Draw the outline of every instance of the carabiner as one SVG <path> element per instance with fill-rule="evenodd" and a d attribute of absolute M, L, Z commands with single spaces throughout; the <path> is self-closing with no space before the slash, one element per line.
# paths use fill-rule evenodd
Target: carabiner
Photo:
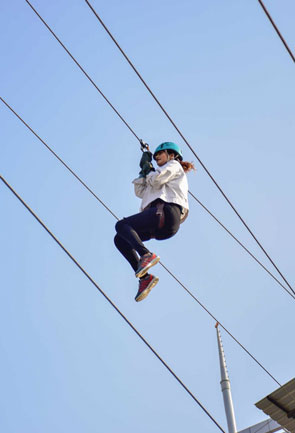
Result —
<path fill-rule="evenodd" d="M 141 150 L 142 152 L 147 151 L 149 151 L 149 145 L 141 139 L 140 138 L 140 142 Z"/>

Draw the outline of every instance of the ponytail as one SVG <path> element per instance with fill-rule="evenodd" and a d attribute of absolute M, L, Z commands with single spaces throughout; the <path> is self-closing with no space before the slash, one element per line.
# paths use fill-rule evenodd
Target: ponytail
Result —
<path fill-rule="evenodd" d="M 182 167 L 185 173 L 187 173 L 191 171 L 192 170 L 196 171 L 196 169 L 193 163 L 186 161 L 179 161 L 178 159 L 178 161 Z"/>
<path fill-rule="evenodd" d="M 170 155 L 174 155 L 174 160 L 178 161 L 182 167 L 185 173 L 187 173 L 192 170 L 196 171 L 196 169 L 193 163 L 186 161 L 181 161 L 178 154 L 176 153 L 172 150 L 168 149 L 167 152 Z"/>

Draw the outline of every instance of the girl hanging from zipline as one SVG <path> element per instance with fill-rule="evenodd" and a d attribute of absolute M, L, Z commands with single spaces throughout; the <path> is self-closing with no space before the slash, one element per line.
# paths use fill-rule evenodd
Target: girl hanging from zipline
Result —
<path fill-rule="evenodd" d="M 154 238 L 158 240 L 168 239 L 176 234 L 180 225 L 188 215 L 188 186 L 186 173 L 195 168 L 192 163 L 183 161 L 182 151 L 177 144 L 170 142 L 164 142 L 157 147 L 153 155 L 146 144 L 142 142 L 142 148 L 148 149 L 143 152 L 140 163 L 141 170 L 138 178 L 133 181 L 136 196 L 142 199 L 141 212 L 118 221 L 116 225 L 117 233 L 114 240 L 116 247 L 128 261 L 135 272 L 135 276 L 139 279 L 139 288 L 135 298 L 137 302 L 144 299 L 158 282 L 159 278 L 148 273 L 148 270 L 159 262 L 160 257 L 149 251 L 142 242 Z M 154 169 L 152 162 L 152 157 L 156 161 L 158 168 Z"/>

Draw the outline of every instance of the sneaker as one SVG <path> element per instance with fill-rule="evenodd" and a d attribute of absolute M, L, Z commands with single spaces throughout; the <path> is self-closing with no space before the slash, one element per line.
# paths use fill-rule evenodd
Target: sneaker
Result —
<path fill-rule="evenodd" d="M 160 257 L 153 253 L 148 253 L 143 256 L 140 259 L 138 268 L 135 274 L 136 277 L 139 278 L 145 275 L 150 268 L 155 265 L 160 261 Z"/>
<path fill-rule="evenodd" d="M 147 297 L 152 288 L 158 283 L 159 279 L 159 278 L 149 274 L 143 278 L 139 280 L 139 289 L 135 298 L 136 303 L 137 302 L 144 300 L 143 299 Z"/>

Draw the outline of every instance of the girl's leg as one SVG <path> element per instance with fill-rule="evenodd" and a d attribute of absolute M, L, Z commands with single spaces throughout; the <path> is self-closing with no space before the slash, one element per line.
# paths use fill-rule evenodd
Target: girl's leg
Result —
<path fill-rule="evenodd" d="M 121 220 L 116 224 L 116 228 L 117 234 L 114 240 L 116 246 L 130 264 L 135 271 L 138 269 L 139 259 L 138 255 L 142 256 L 150 252 L 144 245 L 142 241 L 149 240 L 154 234 L 156 230 L 158 222 L 158 219 L 155 208 L 150 208 L 140 213 Z"/>
<path fill-rule="evenodd" d="M 130 264 L 134 271 L 136 271 L 138 267 L 139 259 L 138 255 L 128 242 L 117 234 L 114 239 L 114 242 L 117 248 Z"/>
<path fill-rule="evenodd" d="M 135 272 L 137 271 L 139 263 L 139 259 L 138 255 L 135 250 L 131 248 L 129 243 L 122 238 L 117 234 L 114 240 L 116 246 L 123 255 L 128 261 L 132 267 Z M 135 297 L 136 303 L 142 300 L 148 295 L 151 290 L 158 282 L 159 278 L 147 273 L 139 279 L 139 288 L 137 293 Z"/>
<path fill-rule="evenodd" d="M 162 240 L 170 238 L 176 234 L 178 232 L 180 225 L 181 210 L 180 210 L 179 206 L 176 205 L 171 203 L 166 203 L 164 207 L 165 221 L 165 223 L 163 228 L 157 230 L 155 234 L 155 238 L 158 240 Z"/>
<path fill-rule="evenodd" d="M 117 235 L 116 235 L 114 240 L 116 246 L 129 263 L 135 272 L 138 270 L 140 260 L 138 255 L 141 257 L 151 252 L 144 246 L 143 242 L 148 240 L 154 237 L 159 240 L 167 239 L 175 235 L 179 228 L 181 211 L 177 205 L 167 203 L 164 208 L 165 216 L 165 224 L 162 229 L 158 229 L 159 219 L 156 207 L 150 208 L 140 213 L 121 220 L 116 224 Z M 160 258 L 155 257 L 155 261 Z"/>

